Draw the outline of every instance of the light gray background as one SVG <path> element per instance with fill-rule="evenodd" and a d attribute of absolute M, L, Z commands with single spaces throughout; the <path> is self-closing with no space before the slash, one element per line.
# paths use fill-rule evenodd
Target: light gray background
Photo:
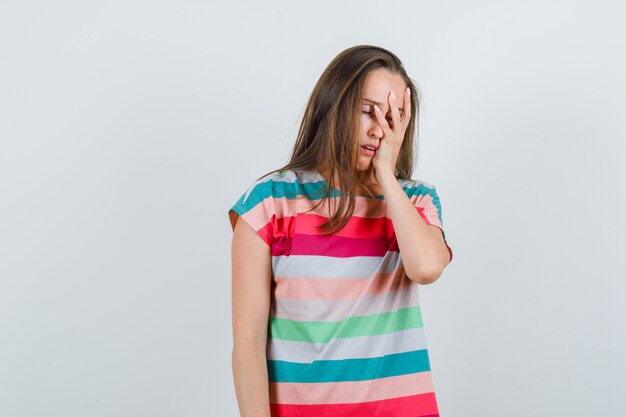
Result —
<path fill-rule="evenodd" d="M 231 373 L 230 228 L 226 211 L 257 176 L 286 163 L 308 95 L 329 61 L 346 47 L 368 43 L 383 46 L 397 53 L 422 91 L 421 150 L 415 176 L 437 185 L 442 201 L 444 227 L 456 256 L 441 278 L 420 292 L 435 386 L 442 416 L 623 416 L 625 412 L 625 273 L 619 256 L 624 249 L 624 205 L 625 113 L 626 34 L 623 28 L 624 9 L 615 2 L 530 1 L 516 2 L 419 1 L 243 2 L 162 1 L 1 1 L 0 16 L 0 417 L 63 416 L 238 416 Z"/>

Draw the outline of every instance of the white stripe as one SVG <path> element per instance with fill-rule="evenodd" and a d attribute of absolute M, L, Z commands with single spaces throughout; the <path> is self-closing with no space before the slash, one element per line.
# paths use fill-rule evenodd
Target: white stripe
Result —
<path fill-rule="evenodd" d="M 363 336 L 348 338 L 339 338 L 333 339 L 327 343 L 310 343 L 298 341 L 291 341 L 269 338 L 266 351 L 267 359 L 303 363 L 311 363 L 316 360 L 335 360 L 353 358 L 372 358 L 397 353 L 419 350 L 427 348 L 424 327 L 416 328 L 392 332 L 388 334 L 371 336 Z"/>
<path fill-rule="evenodd" d="M 272 262 L 273 274 L 278 277 L 287 278 L 291 277 L 298 278 L 358 278 L 367 279 L 376 273 L 387 273 L 392 272 L 400 266 L 401 262 L 400 252 L 390 251 L 383 256 L 357 256 L 344 258 L 310 255 L 272 256 Z"/>
<path fill-rule="evenodd" d="M 288 299 L 275 297 L 275 302 L 272 306 L 271 316 L 279 318 L 284 318 L 297 321 L 339 321 L 351 316 L 366 316 L 383 312 L 397 311 L 402 308 L 419 306 L 419 284 L 413 284 L 399 289 L 379 294 L 361 296 L 358 300 L 312 300 Z"/>

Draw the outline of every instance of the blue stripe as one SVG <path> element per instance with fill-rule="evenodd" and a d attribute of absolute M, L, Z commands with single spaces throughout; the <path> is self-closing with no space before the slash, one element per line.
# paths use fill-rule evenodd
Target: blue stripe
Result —
<path fill-rule="evenodd" d="M 273 382 L 287 382 L 310 383 L 370 380 L 380 378 L 427 371 L 431 371 L 427 348 L 408 352 L 386 355 L 381 357 L 337 360 L 317 360 L 311 363 L 299 363 L 276 360 L 267 360 L 269 380 Z"/>
<path fill-rule="evenodd" d="M 236 202 L 232 209 L 238 212 L 238 214 L 243 214 L 250 210 L 265 199 L 269 197 L 295 199 L 299 195 L 305 195 L 311 200 L 317 200 L 325 197 L 323 192 L 325 181 L 309 182 L 305 183 L 276 181 L 270 180 L 258 184 L 251 190 L 246 191 Z M 439 217 L 441 222 L 441 212 L 439 203 L 439 199 L 434 188 L 430 188 L 421 184 L 416 187 L 402 187 L 407 196 L 418 195 L 430 195 L 439 213 Z M 332 188 L 330 195 L 331 197 L 340 196 L 341 194 L 338 189 Z M 373 198 L 384 199 L 384 197 L 375 197 Z"/>

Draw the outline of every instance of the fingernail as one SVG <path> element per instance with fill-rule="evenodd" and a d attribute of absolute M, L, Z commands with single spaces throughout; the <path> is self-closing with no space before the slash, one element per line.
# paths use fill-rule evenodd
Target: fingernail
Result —
<path fill-rule="evenodd" d="M 394 93 L 392 90 L 391 92 L 391 96 L 392 100 L 396 100 L 394 99 L 396 98 Z"/>
<path fill-rule="evenodd" d="M 407 87 L 409 97 L 411 95 L 411 91 L 410 87 Z"/>

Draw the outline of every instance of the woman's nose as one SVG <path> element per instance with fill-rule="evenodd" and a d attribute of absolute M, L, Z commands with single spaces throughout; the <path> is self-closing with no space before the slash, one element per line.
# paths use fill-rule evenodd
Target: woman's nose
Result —
<path fill-rule="evenodd" d="M 383 136 L 383 132 L 382 128 L 379 123 L 378 123 L 374 121 L 371 126 L 369 130 L 369 136 L 373 136 L 377 138 L 378 139 L 382 137 Z"/>

